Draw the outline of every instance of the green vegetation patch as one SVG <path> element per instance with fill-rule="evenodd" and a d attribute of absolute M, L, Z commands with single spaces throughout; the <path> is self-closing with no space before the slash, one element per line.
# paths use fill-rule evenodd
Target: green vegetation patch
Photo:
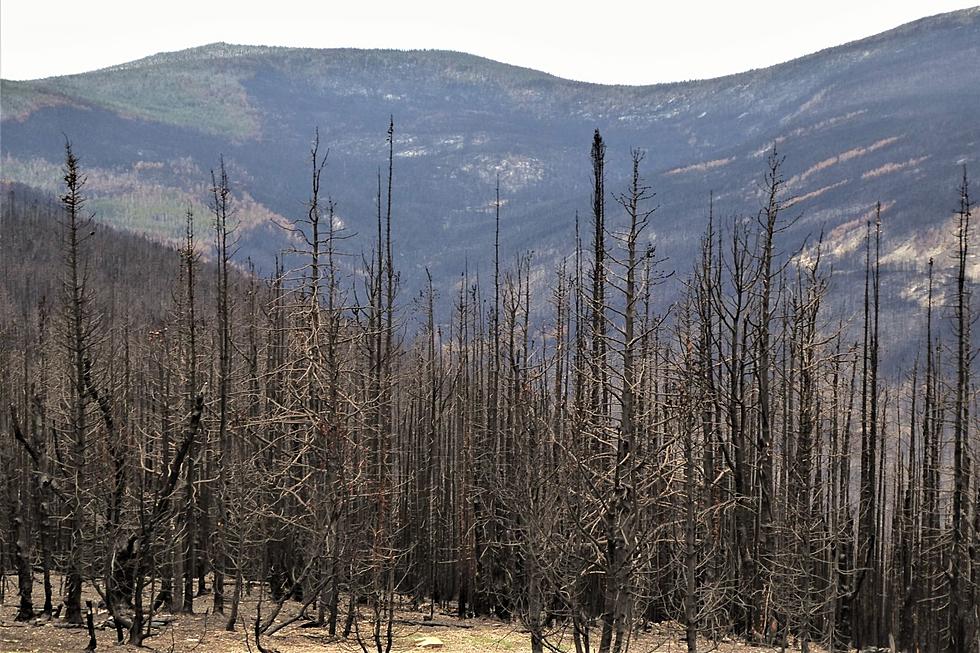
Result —
<path fill-rule="evenodd" d="M 85 184 L 82 192 L 86 198 L 86 211 L 95 214 L 96 220 L 120 228 L 143 234 L 163 242 L 178 242 L 183 235 L 185 214 L 189 207 L 200 218 L 207 220 L 210 211 L 207 204 L 209 195 L 206 180 L 191 188 L 179 188 L 150 181 L 140 176 L 143 171 L 167 167 L 174 168 L 187 165 L 184 159 L 164 164 L 150 164 L 140 161 L 133 169 L 112 170 L 101 168 L 84 168 Z M 21 183 L 56 195 L 62 191 L 63 186 L 61 166 L 40 158 L 22 160 L 8 155 L 3 157 L 0 167 L 0 180 Z M 283 223 L 283 219 L 255 200 L 247 192 L 239 192 L 233 199 L 234 216 L 236 223 L 246 230 L 273 221 Z"/>
<path fill-rule="evenodd" d="M 6 154 L 0 163 L 0 181 L 18 182 L 48 192 L 54 193 L 59 190 L 63 174 L 61 167 L 41 158 L 34 158 L 23 160 Z"/>
<path fill-rule="evenodd" d="M 124 116 L 178 126 L 212 135 L 242 140 L 254 137 L 260 132 L 259 113 L 251 107 L 239 76 L 234 70 L 198 65 L 183 69 L 170 64 L 98 71 L 91 73 L 27 82 L 3 82 L 3 116 L 24 116 L 37 109 L 70 98 L 80 103 L 110 110 Z M 8 84 L 12 90 L 8 104 Z"/>
<path fill-rule="evenodd" d="M 24 119 L 32 112 L 46 106 L 54 106 L 66 103 L 66 99 L 59 95 L 47 92 L 37 87 L 34 82 L 25 82 L 5 80 L 0 80 L 0 116 L 4 119 Z"/>

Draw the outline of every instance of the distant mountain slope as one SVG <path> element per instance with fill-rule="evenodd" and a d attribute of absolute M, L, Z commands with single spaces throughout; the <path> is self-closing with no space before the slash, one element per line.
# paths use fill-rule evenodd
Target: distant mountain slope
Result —
<path fill-rule="evenodd" d="M 18 184 L 0 183 L 0 278 L 0 315 L 31 322 L 37 318 L 37 312 L 42 305 L 56 315 L 63 299 L 64 247 L 63 211 L 56 197 Z M 116 318 L 136 321 L 145 325 L 161 325 L 173 315 L 175 290 L 179 282 L 181 260 L 177 251 L 139 235 L 99 225 L 83 246 L 87 283 L 95 296 L 99 313 L 114 314 Z M 197 296 L 203 306 L 214 301 L 215 267 L 204 262 L 199 269 Z"/>
<path fill-rule="evenodd" d="M 64 133 L 72 139 L 90 175 L 90 192 L 101 219 L 164 238 L 178 233 L 185 205 L 204 212 L 210 171 L 223 153 L 241 202 L 242 251 L 267 268 L 286 238 L 269 222 L 300 216 L 308 191 L 308 149 L 315 126 L 330 152 L 325 184 L 350 230 L 370 235 L 378 170 L 386 156 L 385 133 L 390 115 L 396 120 L 395 237 L 406 279 L 418 277 L 425 266 L 448 286 L 467 265 L 486 260 L 492 238 L 490 203 L 498 174 L 504 199 L 503 250 L 534 249 L 541 265 L 569 252 L 576 209 L 588 213 L 588 149 L 593 128 L 600 128 L 608 144 L 609 190 L 624 190 L 630 146 L 646 149 L 645 174 L 659 201 L 654 235 L 673 266 L 685 272 L 706 216 L 708 192 L 714 190 L 718 215 L 755 214 L 766 149 L 775 142 L 786 157 L 785 169 L 800 217 L 789 236 L 794 240 L 824 230 L 838 271 L 855 268 L 853 235 L 876 200 L 884 203 L 886 261 L 897 272 L 923 267 L 928 252 L 936 252 L 956 201 L 955 190 L 963 163 L 976 170 L 980 146 L 980 7 L 920 20 L 885 33 L 768 68 L 711 80 L 638 87 L 578 83 L 460 53 L 433 51 L 310 50 L 217 44 L 165 54 L 86 74 L 0 85 L 2 178 L 48 189 L 56 187 Z M 349 241 L 354 252 L 368 244 Z"/>

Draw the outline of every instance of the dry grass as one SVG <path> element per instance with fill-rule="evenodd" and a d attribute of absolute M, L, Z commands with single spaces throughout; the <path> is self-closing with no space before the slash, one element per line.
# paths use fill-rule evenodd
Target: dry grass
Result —
<path fill-rule="evenodd" d="M 445 644 L 439 651 L 469 653 L 522 653 L 530 651 L 529 635 L 517 624 L 482 618 L 459 620 L 449 615 L 437 613 L 435 620 L 424 625 L 423 615 L 406 605 L 397 612 L 394 651 L 417 651 L 416 642 L 427 636 L 436 636 Z M 158 614 L 153 618 L 167 621 L 146 644 L 148 649 L 165 653 L 207 653 L 258 652 L 250 626 L 254 618 L 257 601 L 257 591 L 250 596 L 243 597 L 240 620 L 234 631 L 225 631 L 225 617 L 203 613 L 211 604 L 211 595 L 197 598 L 194 605 L 202 614 L 172 615 L 168 612 Z M 64 653 L 84 650 L 88 642 L 86 628 L 70 628 L 58 621 L 39 619 L 29 623 L 13 623 L 17 598 L 8 590 L 7 600 L 0 608 L 0 653 Z M 355 639 L 331 638 L 325 628 L 304 628 L 298 621 L 270 637 L 264 637 L 261 644 L 280 653 L 337 653 L 361 650 Z M 658 625 L 634 639 L 630 650 L 635 653 L 682 653 L 687 650 L 680 628 L 675 625 Z M 763 653 L 769 649 L 749 646 L 735 641 L 709 642 L 700 642 L 699 651 L 715 651 L 719 653 Z M 116 637 L 114 629 L 105 625 L 110 615 L 99 609 L 95 620 L 99 651 L 115 649 Z M 556 639 L 552 642 L 567 651 L 575 651 L 569 635 L 562 640 Z M 287 603 L 279 619 L 294 616 L 299 604 Z M 270 608 L 267 601 L 262 612 L 267 614 Z M 84 598 L 95 599 L 90 592 Z M 39 598 L 40 591 L 37 587 L 35 599 Z"/>

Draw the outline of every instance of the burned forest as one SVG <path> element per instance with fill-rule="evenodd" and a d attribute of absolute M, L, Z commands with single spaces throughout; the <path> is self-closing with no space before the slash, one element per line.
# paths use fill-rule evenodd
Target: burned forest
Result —
<path fill-rule="evenodd" d="M 216 154 L 202 210 L 187 208 L 182 238 L 166 247 L 100 224 L 87 194 L 85 153 L 66 142 L 57 197 L 5 187 L 0 226 L 0 563 L 3 618 L 37 630 L 54 621 L 78 626 L 91 650 L 120 643 L 173 649 L 170 620 L 207 613 L 212 629 L 232 631 L 244 650 L 275 651 L 287 633 L 302 629 L 364 653 L 398 650 L 405 629 L 485 619 L 508 623 L 528 650 L 614 653 L 655 650 L 646 638 L 656 624 L 674 624 L 674 650 L 725 650 L 723 641 L 813 651 L 977 652 L 980 593 L 980 452 L 971 301 L 976 272 L 968 169 L 950 169 L 950 195 L 930 198 L 946 219 L 940 256 L 921 262 L 910 343 L 883 338 L 882 299 L 902 290 L 881 268 L 890 207 L 871 195 L 850 236 L 861 272 L 840 285 L 819 228 L 800 240 L 790 228 L 803 214 L 790 187 L 794 153 L 773 145 L 759 161 L 755 209 L 734 215 L 704 187 L 696 257 L 672 260 L 656 247 L 663 209 L 645 171 L 657 151 L 609 151 L 600 130 L 583 136 L 577 159 L 591 201 L 556 219 L 575 223 L 574 237 L 555 260 L 500 245 L 512 205 L 498 181 L 483 188 L 495 244 L 447 285 L 435 284 L 429 269 L 405 264 L 395 121 L 380 131 L 371 233 L 353 236 L 331 191 L 334 156 L 316 134 L 305 154 L 307 194 L 293 218 L 278 225 L 288 242 L 271 272 L 261 272 L 238 252 L 240 194 L 233 170 Z M 857 309 L 845 312 L 833 298 L 844 294 Z M 889 347 L 915 352 L 910 358 L 890 356 Z"/>

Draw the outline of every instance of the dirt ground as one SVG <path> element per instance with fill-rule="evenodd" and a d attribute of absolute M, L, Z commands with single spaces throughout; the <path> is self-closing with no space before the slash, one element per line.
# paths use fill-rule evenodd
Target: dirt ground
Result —
<path fill-rule="evenodd" d="M 529 636 L 519 624 L 481 618 L 462 620 L 437 611 L 431 622 L 423 621 L 423 615 L 406 604 L 396 615 L 394 651 L 434 650 L 465 653 L 489 652 L 531 652 Z M 168 653 L 258 653 L 250 625 L 255 615 L 257 595 L 243 597 L 240 620 L 234 632 L 225 631 L 225 617 L 203 613 L 212 604 L 210 595 L 195 599 L 197 615 L 175 615 L 165 612 L 156 614 L 153 618 L 168 622 L 155 630 L 155 636 L 145 642 L 146 649 Z M 69 628 L 59 621 L 40 618 L 26 623 L 15 623 L 16 603 L 15 589 L 8 584 L 6 599 L 0 607 L 0 653 L 66 653 L 83 651 L 89 642 L 86 628 Z M 282 653 L 336 653 L 361 650 L 355 639 L 331 638 L 325 628 L 304 628 L 299 621 L 262 640 L 264 648 Z M 636 637 L 629 649 L 634 653 L 685 653 L 686 647 L 679 626 L 659 624 Z M 755 647 L 733 641 L 709 642 L 699 642 L 699 651 L 723 653 L 764 653 L 773 649 Z M 109 615 L 100 609 L 95 616 L 98 650 L 116 650 L 116 630 L 106 625 Z M 419 642 L 425 637 L 436 637 L 444 644 L 436 649 L 418 649 Z M 557 638 L 550 642 L 565 651 L 575 651 L 569 634 L 563 641 Z M 294 614 L 299 604 L 287 603 L 280 616 L 281 620 Z M 35 592 L 35 601 L 42 597 L 39 586 Z M 268 614 L 271 607 L 267 601 L 262 614 Z M 83 598 L 95 598 L 87 593 Z"/>

